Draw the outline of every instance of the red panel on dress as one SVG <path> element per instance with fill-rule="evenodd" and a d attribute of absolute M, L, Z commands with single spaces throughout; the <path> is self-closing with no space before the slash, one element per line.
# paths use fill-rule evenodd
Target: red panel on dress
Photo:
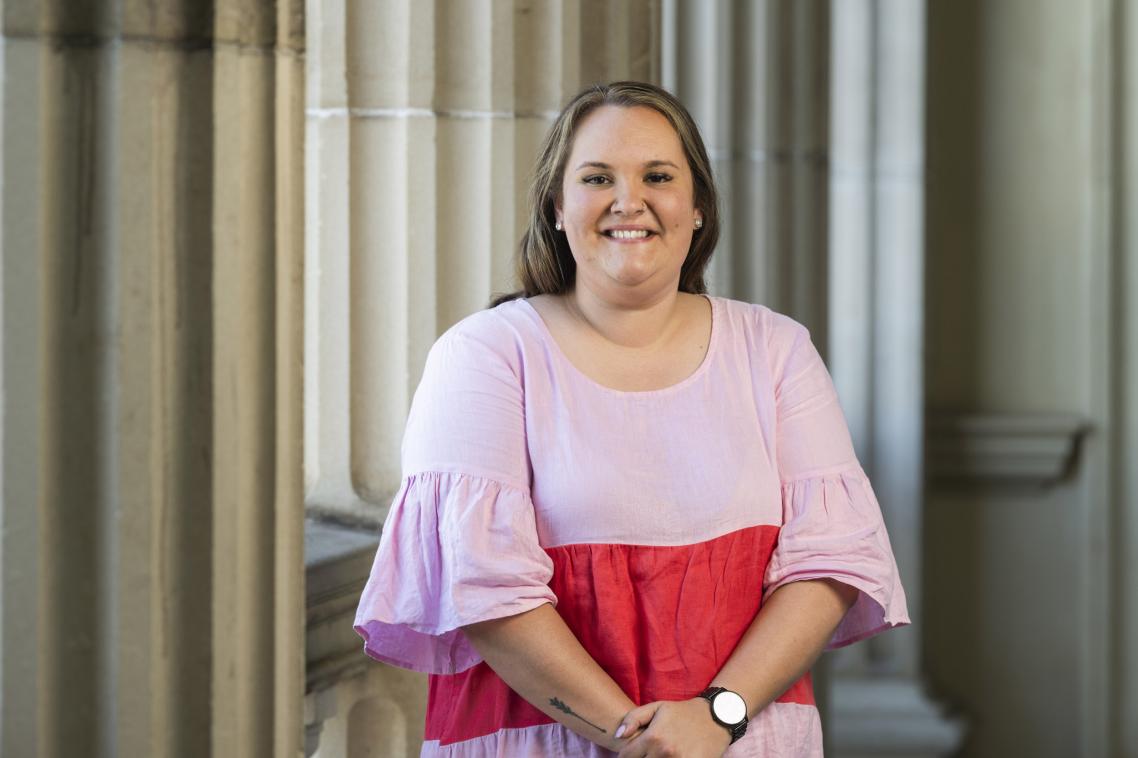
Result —
<path fill-rule="evenodd" d="M 694 545 L 658 546 L 579 544 L 546 549 L 555 566 L 550 586 L 558 597 L 557 610 L 585 649 L 635 703 L 693 698 L 708 685 L 725 662 L 760 609 L 765 569 L 778 537 L 778 526 L 755 526 Z M 497 732 L 503 728 L 519 728 L 554 722 L 515 693 L 484 662 L 456 675 L 431 675 L 425 737 L 444 745 Z M 809 673 L 789 688 L 777 701 L 814 705 Z"/>

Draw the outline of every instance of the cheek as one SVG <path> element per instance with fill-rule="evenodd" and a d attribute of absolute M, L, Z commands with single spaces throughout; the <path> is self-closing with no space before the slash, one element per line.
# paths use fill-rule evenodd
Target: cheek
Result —
<path fill-rule="evenodd" d="M 686 203 L 676 203 L 675 206 L 669 209 L 669 215 L 672 222 L 671 227 L 674 231 L 687 229 L 688 230 L 694 229 L 694 225 L 695 211 L 694 207 Z"/>
<path fill-rule="evenodd" d="M 576 188 L 572 188 L 565 191 L 563 195 L 563 211 L 566 217 L 571 218 L 576 218 L 586 215 L 590 212 L 589 194 Z"/>

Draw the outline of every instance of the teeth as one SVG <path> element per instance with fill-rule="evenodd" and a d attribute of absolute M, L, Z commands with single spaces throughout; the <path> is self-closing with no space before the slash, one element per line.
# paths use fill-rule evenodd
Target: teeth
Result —
<path fill-rule="evenodd" d="M 610 236 L 616 239 L 639 239 L 647 237 L 649 233 L 647 230 L 613 230 L 609 232 Z"/>

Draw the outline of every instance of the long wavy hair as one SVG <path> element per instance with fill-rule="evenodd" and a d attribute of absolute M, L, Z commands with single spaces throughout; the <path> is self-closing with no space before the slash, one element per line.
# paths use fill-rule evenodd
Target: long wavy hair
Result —
<path fill-rule="evenodd" d="M 703 226 L 695 234 L 681 270 L 679 291 L 701 295 L 706 292 L 705 272 L 719 235 L 718 197 L 707 152 L 695 122 L 681 103 L 669 92 L 651 84 L 632 81 L 619 81 L 608 84 L 593 84 L 574 97 L 556 118 L 544 139 L 528 194 L 528 219 L 515 262 L 515 276 L 522 290 L 494 298 L 492 306 L 520 297 L 567 293 L 574 285 L 576 266 L 565 235 L 555 230 L 555 205 L 560 196 L 565 169 L 578 127 L 589 113 L 602 106 L 634 107 L 639 106 L 652 108 L 667 119 L 679 137 L 693 177 L 695 208 L 702 212 Z"/>

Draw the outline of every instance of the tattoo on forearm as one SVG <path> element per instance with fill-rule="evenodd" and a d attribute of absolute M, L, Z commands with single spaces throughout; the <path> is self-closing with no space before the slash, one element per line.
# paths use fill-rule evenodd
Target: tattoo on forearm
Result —
<path fill-rule="evenodd" d="M 550 705 L 568 715 L 571 715 L 583 721 L 603 733 L 608 734 L 606 730 L 589 721 L 573 711 L 570 707 L 557 698 L 550 698 Z"/>

